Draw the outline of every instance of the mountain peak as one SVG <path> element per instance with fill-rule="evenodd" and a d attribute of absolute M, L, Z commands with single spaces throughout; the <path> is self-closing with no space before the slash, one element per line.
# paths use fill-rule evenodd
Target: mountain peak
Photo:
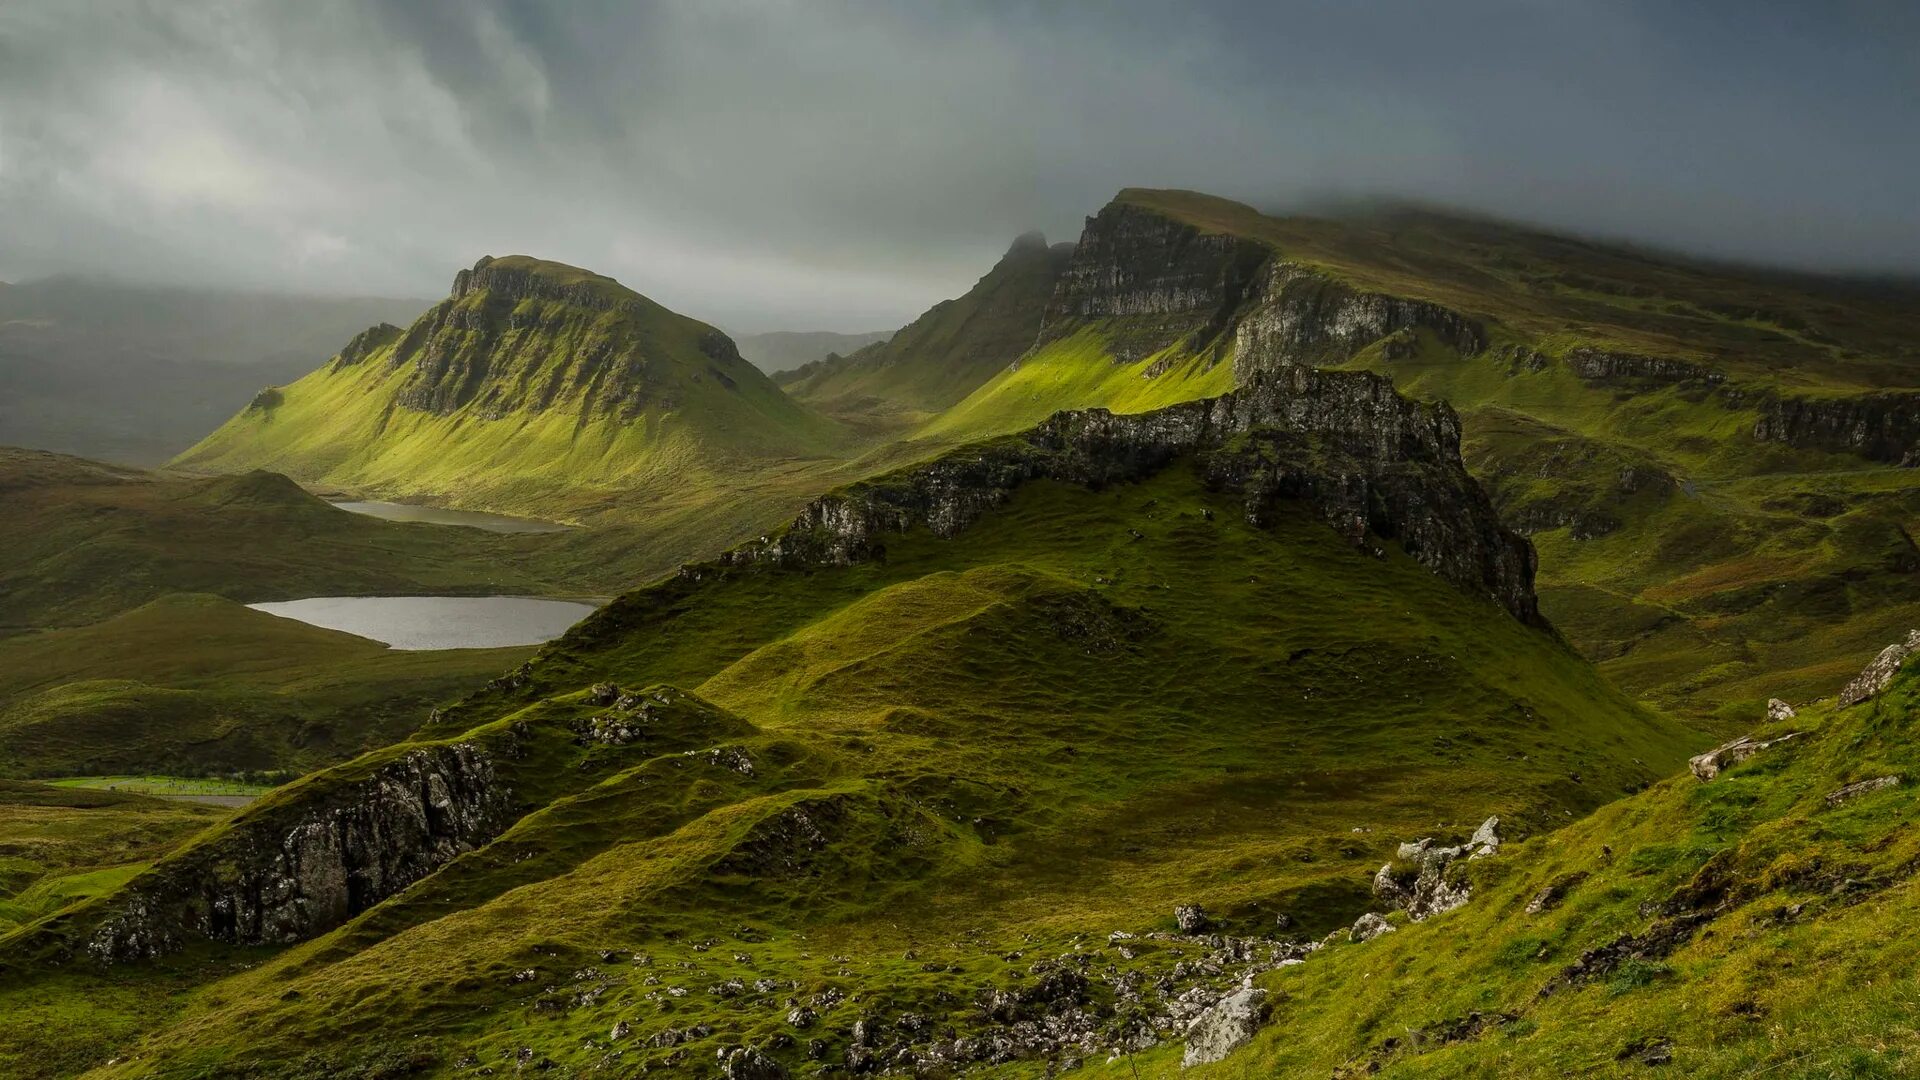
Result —
<path fill-rule="evenodd" d="M 1048 243 L 1044 233 L 1038 230 L 1031 230 L 1021 234 L 1015 238 L 1003 257 L 1010 257 L 1018 254 L 1043 252 L 1048 249 Z"/>
<path fill-rule="evenodd" d="M 502 257 L 482 256 L 472 268 L 456 272 L 449 298 L 457 301 L 472 293 L 483 292 L 518 299 L 536 297 L 605 308 L 642 299 L 639 295 L 612 278 L 563 263 L 524 255 L 511 255 Z"/>

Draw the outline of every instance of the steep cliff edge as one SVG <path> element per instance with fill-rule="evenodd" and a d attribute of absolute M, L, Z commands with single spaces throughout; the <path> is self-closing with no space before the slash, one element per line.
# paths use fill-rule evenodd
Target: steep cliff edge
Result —
<path fill-rule="evenodd" d="M 1245 518 L 1256 526 L 1276 499 L 1302 500 L 1357 544 L 1375 537 L 1397 541 L 1415 559 L 1467 591 L 1492 597 L 1522 622 L 1541 622 L 1532 583 L 1535 559 L 1529 543 L 1500 525 L 1491 503 L 1460 462 L 1458 419 L 1446 405 L 1422 405 L 1396 394 L 1390 381 L 1376 375 L 1287 366 L 1251 374 L 1240 391 L 1143 414 L 1119 415 L 1103 410 L 1061 413 L 1025 434 L 955 452 L 928 464 L 875 479 L 813 502 L 785 532 L 725 553 L 722 564 L 836 565 L 884 556 L 884 535 L 924 527 L 943 537 L 954 536 L 1024 483 L 1043 478 L 1096 487 L 1143 478 L 1182 456 L 1195 455 L 1207 484 L 1243 493 Z"/>

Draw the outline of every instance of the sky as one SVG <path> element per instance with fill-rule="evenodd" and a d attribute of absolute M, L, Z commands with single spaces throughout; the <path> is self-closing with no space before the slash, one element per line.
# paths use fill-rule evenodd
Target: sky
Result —
<path fill-rule="evenodd" d="M 1908 274 L 1920 271 L 1920 12 L 1911 0 L 1658 0 L 1272 0 L 1264 3 L 1000 2 L 361 0 L 7 0 L 0 8 L 0 281 L 67 273 L 281 291 L 436 297 L 479 255 L 525 253 L 585 266 L 729 330 L 890 328 L 968 287 L 1023 230 L 1068 240 L 1122 186 L 1186 187 L 1283 210 L 1343 197 L 1405 197 L 1695 253 L 1804 268 Z"/>

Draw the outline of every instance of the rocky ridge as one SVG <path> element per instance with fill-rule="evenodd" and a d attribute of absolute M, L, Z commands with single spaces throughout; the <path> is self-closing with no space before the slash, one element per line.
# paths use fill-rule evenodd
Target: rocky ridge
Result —
<path fill-rule="evenodd" d="M 1190 455 L 1210 486 L 1243 494 L 1245 518 L 1258 527 L 1281 501 L 1303 502 L 1356 545 L 1371 546 L 1374 538 L 1392 540 L 1428 568 L 1472 594 L 1488 596 L 1524 622 L 1542 624 L 1532 584 L 1536 558 L 1529 543 L 1500 524 L 1490 502 L 1459 461 L 1459 420 L 1446 405 L 1421 405 L 1397 394 L 1388 379 L 1365 373 L 1287 367 L 1256 375 L 1247 386 L 1217 398 L 1129 416 L 1096 409 L 1058 414 L 1026 434 L 964 448 L 924 465 L 869 481 L 812 502 L 785 531 L 739 547 L 721 557 L 722 565 L 840 565 L 884 557 L 886 536 L 923 526 L 942 538 L 953 537 L 1024 484 L 1042 478 L 1096 487 L 1141 479 Z"/>
<path fill-rule="evenodd" d="M 510 823 L 510 790 L 496 780 L 494 757 L 502 750 L 465 742 L 413 750 L 319 797 L 243 816 L 217 840 L 182 851 L 112 895 L 112 906 L 86 939 L 85 953 L 104 964 L 154 958 L 177 950 L 196 937 L 243 945 L 294 943 L 341 924 L 467 851 L 492 839 Z"/>

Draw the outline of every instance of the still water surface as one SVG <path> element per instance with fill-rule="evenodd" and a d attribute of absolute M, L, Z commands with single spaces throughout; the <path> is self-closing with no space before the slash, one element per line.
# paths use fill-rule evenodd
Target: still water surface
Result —
<path fill-rule="evenodd" d="M 592 604 L 518 596 L 456 597 L 406 597 L 321 597 L 246 605 L 255 610 L 371 639 L 401 650 L 425 650 L 498 647 L 537 644 L 556 638 L 595 609 Z"/>
<path fill-rule="evenodd" d="M 483 512 L 448 509 L 413 504 L 379 501 L 340 501 L 332 503 L 335 507 L 350 512 L 398 522 L 421 522 L 472 527 L 500 533 L 546 533 L 566 531 L 571 527 L 557 523 Z"/>

